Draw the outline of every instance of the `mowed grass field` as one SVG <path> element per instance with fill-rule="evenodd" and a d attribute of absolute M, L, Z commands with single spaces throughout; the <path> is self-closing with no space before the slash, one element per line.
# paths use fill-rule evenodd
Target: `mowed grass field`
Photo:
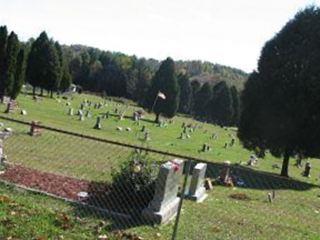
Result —
<path fill-rule="evenodd" d="M 267 154 L 266 158 L 260 160 L 257 166 L 252 168 L 254 173 L 250 179 L 251 184 L 244 188 L 230 188 L 219 186 L 214 187 L 205 202 L 198 204 L 188 201 L 184 202 L 178 239 L 320 239 L 320 195 L 319 185 L 320 163 L 319 159 L 309 159 L 312 165 L 311 178 L 306 178 L 301 175 L 302 170 L 294 166 L 295 161 L 291 159 L 289 171 L 292 179 L 284 184 L 282 179 L 272 175 L 264 179 L 262 172 L 278 173 L 281 169 L 273 169 L 272 165 L 277 164 L 281 167 L 281 160 Z M 237 138 L 234 146 L 225 149 L 224 144 L 230 142 L 232 137 L 236 137 L 236 129 L 226 129 L 216 126 L 199 122 L 189 118 L 177 116 L 165 127 L 160 127 L 153 123 L 154 116 L 148 113 L 138 127 L 130 118 L 120 120 L 114 116 L 102 120 L 102 130 L 93 129 L 97 116 L 108 111 L 113 115 L 115 107 L 121 111 L 125 110 L 125 115 L 131 117 L 133 112 L 141 108 L 117 103 L 113 101 L 106 101 L 98 97 L 89 95 L 75 95 L 73 100 L 43 98 L 42 101 L 35 102 L 31 96 L 21 94 L 18 99 L 20 108 L 26 110 L 28 114 L 24 116 L 19 112 L 1 115 L 27 121 L 38 120 L 45 125 L 88 135 L 157 149 L 195 157 L 214 162 L 230 161 L 234 163 L 246 162 L 252 153 L 242 147 Z M 9 162 L 17 163 L 44 171 L 95 181 L 109 181 L 111 171 L 128 158 L 132 150 L 127 148 L 62 134 L 46 130 L 39 137 L 32 137 L 27 134 L 29 127 L 24 125 L 0 120 L 5 126 L 13 129 L 14 135 L 5 141 L 5 153 L 8 157 Z M 29 193 L 19 191 L 0 184 L 0 195 L 8 197 L 29 213 L 24 215 L 15 210 L 15 204 L 0 200 L 0 237 L 15 237 L 19 239 L 30 239 L 40 237 L 47 239 L 56 239 L 63 234 L 66 239 L 97 239 L 99 234 L 93 230 L 100 219 L 93 217 L 85 217 L 85 223 L 78 221 L 73 207 L 61 201 Z M 172 223 L 164 226 L 155 227 L 141 226 L 125 230 L 133 232 L 147 239 L 169 239 L 172 232 Z M 71 106 L 76 113 L 84 99 L 107 104 L 100 109 L 91 109 L 92 117 L 79 122 L 79 116 L 68 116 L 68 110 Z M 179 139 L 183 122 L 199 125 L 189 139 Z M 72 227 L 65 229 L 59 225 L 58 216 L 62 212 L 66 212 L 70 218 Z M 273 186 L 279 186 L 276 190 L 276 199 L 271 205 L 267 200 L 267 194 Z M 150 132 L 150 141 L 142 142 L 143 135 L 140 130 L 144 124 Z M 229 198 L 234 193 L 245 194 L 249 200 L 240 200 Z M 151 154 L 152 159 L 159 161 L 170 160 L 166 156 Z M 205 142 L 213 149 L 205 153 L 199 152 Z M 213 133 L 217 135 L 217 139 L 210 139 Z M 116 127 L 122 127 L 124 131 L 117 131 Z M 102 232 L 109 232 L 107 225 Z M 4 111 L 6 106 L 2 105 L 0 111 Z M 128 127 L 132 128 L 130 132 L 124 130 Z M 66 106 L 67 101 L 72 105 Z"/>

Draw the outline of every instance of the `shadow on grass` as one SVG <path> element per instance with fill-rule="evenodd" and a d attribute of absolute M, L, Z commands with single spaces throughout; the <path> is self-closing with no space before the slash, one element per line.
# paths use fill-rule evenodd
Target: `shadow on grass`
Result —
<path fill-rule="evenodd" d="M 151 223 L 142 218 L 142 210 L 147 207 L 149 203 L 152 199 L 154 194 L 154 186 L 148 191 L 133 192 L 125 187 L 127 186 L 115 187 L 107 183 L 99 182 L 91 182 L 88 191 L 88 196 L 83 202 L 88 205 L 75 205 L 76 214 L 82 217 L 87 217 L 100 218 L 108 221 L 108 231 L 123 230 L 133 227 L 145 225 L 151 225 Z"/>
<path fill-rule="evenodd" d="M 147 192 L 137 192 L 133 194 L 131 191 L 124 186 L 121 188 L 116 188 L 111 186 L 106 183 L 96 182 L 92 182 L 88 190 L 89 196 L 85 202 L 91 206 L 94 206 L 95 208 L 78 205 L 76 209 L 78 215 L 85 217 L 91 217 L 105 219 L 109 221 L 108 230 L 124 230 L 133 227 L 145 225 L 152 225 L 152 223 L 148 222 L 142 218 L 141 214 L 143 209 L 147 207 L 153 196 L 154 190 Z M 276 174 L 261 171 L 238 165 L 231 165 L 231 175 L 236 178 L 242 180 L 245 184 L 243 188 L 262 190 L 277 190 L 281 189 L 286 190 L 291 190 L 304 191 L 319 186 L 290 178 L 283 178 Z M 221 164 L 216 164 L 208 163 L 206 177 L 209 177 L 213 179 L 218 177 L 221 171 L 224 166 Z"/>
<path fill-rule="evenodd" d="M 280 175 L 255 169 L 248 167 L 235 164 L 230 166 L 231 176 L 236 179 L 243 180 L 244 184 L 243 188 L 257 189 L 260 190 L 273 190 L 271 189 L 278 190 L 282 189 L 285 190 L 292 190 L 303 191 L 308 190 L 315 187 L 320 187 L 317 185 L 305 182 L 292 178 L 281 177 Z M 207 168 L 206 176 L 214 179 L 219 177 L 220 172 L 225 167 L 221 164 L 208 163 Z"/>

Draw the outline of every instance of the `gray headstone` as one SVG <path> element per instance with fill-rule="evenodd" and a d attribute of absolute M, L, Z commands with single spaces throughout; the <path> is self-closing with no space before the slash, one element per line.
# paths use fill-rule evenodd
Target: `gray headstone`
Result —
<path fill-rule="evenodd" d="M 96 125 L 95 123 L 94 129 L 101 129 L 101 118 L 98 116 L 96 120 Z"/>
<path fill-rule="evenodd" d="M 79 121 L 84 121 L 84 116 L 82 112 L 82 110 L 79 115 Z M 79 111 L 80 111 L 80 110 L 79 109 Z"/>
<path fill-rule="evenodd" d="M 92 116 L 90 111 L 88 109 L 86 112 L 86 116 L 87 118 L 91 118 L 91 116 Z"/>
<path fill-rule="evenodd" d="M 69 113 L 68 113 L 71 117 L 73 114 L 73 108 L 70 108 L 69 111 Z"/>
<path fill-rule="evenodd" d="M 155 193 L 153 199 L 147 208 L 143 210 L 142 215 L 145 219 L 152 223 L 161 224 L 166 223 L 176 216 L 180 199 L 178 195 L 179 184 L 183 169 L 184 161 L 179 159 L 175 159 L 166 163 L 161 165 L 159 173 L 157 178 L 156 185 Z"/>
<path fill-rule="evenodd" d="M 196 164 L 193 170 L 192 177 L 189 189 L 189 194 L 188 192 L 187 198 L 193 200 L 197 202 L 201 202 L 207 197 L 206 190 L 204 185 L 206 169 L 207 169 L 207 164 L 205 163 L 200 163 Z"/>
<path fill-rule="evenodd" d="M 27 111 L 23 109 L 22 111 L 21 109 L 21 115 L 27 115 Z"/>

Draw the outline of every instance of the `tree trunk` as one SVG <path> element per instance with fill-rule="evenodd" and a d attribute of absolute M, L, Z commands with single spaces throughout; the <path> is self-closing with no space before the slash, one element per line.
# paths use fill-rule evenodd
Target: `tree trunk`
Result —
<path fill-rule="evenodd" d="M 289 161 L 290 156 L 288 151 L 285 151 L 283 159 L 283 162 L 281 172 L 281 176 L 288 177 L 289 177 L 288 173 Z"/>
<path fill-rule="evenodd" d="M 33 88 L 33 98 L 35 98 L 35 92 L 36 88 L 34 86 Z"/>
<path fill-rule="evenodd" d="M 41 88 L 40 95 L 41 96 L 43 96 L 43 88 Z"/>
<path fill-rule="evenodd" d="M 53 91 L 51 89 L 50 93 L 50 97 L 53 98 Z"/>
<path fill-rule="evenodd" d="M 160 113 L 156 113 L 155 123 L 159 123 L 160 117 Z"/>

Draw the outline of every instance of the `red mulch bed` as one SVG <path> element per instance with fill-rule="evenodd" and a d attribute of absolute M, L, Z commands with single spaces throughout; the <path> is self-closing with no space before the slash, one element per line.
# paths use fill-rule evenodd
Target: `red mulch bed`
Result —
<path fill-rule="evenodd" d="M 12 183 L 18 184 L 27 187 L 47 192 L 61 197 L 70 199 L 74 200 L 78 200 L 77 194 L 82 191 L 89 192 L 90 188 L 90 182 L 88 181 L 62 176 L 50 173 L 42 172 L 32 169 L 16 165 L 9 165 L 4 173 L 0 175 L 0 179 L 2 179 Z"/>

